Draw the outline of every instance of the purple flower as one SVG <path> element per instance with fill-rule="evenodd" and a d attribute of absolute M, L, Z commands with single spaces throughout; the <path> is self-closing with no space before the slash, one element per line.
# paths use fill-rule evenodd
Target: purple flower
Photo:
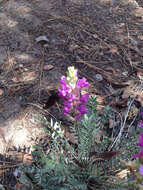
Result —
<path fill-rule="evenodd" d="M 137 154 L 133 155 L 134 160 L 135 159 L 143 156 L 143 150 L 142 148 L 141 152 L 140 152 Z"/>
<path fill-rule="evenodd" d="M 71 107 L 71 103 L 68 101 L 64 101 L 64 106 L 70 109 Z"/>
<path fill-rule="evenodd" d="M 75 115 L 76 115 L 77 120 L 80 121 L 82 115 L 88 113 L 88 109 L 86 108 L 86 104 L 88 100 L 89 96 L 88 93 L 86 93 L 80 96 L 80 93 L 81 95 L 83 89 L 81 88 L 88 87 L 89 85 L 89 84 L 86 80 L 86 78 L 78 79 L 78 77 L 75 82 L 74 79 L 76 77 L 77 77 L 77 70 L 73 69 L 75 68 L 70 68 L 68 73 L 67 76 L 68 77 L 62 76 L 60 81 L 61 87 L 57 90 L 59 90 L 59 96 L 63 99 L 64 107 L 64 114 L 67 114 L 72 113 Z M 73 84 L 74 82 L 74 85 L 70 85 Z M 74 70 L 74 74 L 73 72 Z M 70 75 L 71 74 L 73 75 Z"/>
<path fill-rule="evenodd" d="M 88 93 L 81 95 L 80 101 L 84 103 L 87 103 L 89 98 L 89 97 Z"/>
<path fill-rule="evenodd" d="M 59 96 L 63 98 L 67 96 L 71 90 L 70 88 L 66 83 L 66 79 L 63 75 L 60 81 L 61 85 L 61 88 L 57 89 L 59 90 Z"/>
<path fill-rule="evenodd" d="M 79 122 L 81 119 L 81 114 L 79 112 L 76 117 L 76 118 Z"/>
<path fill-rule="evenodd" d="M 58 91 L 59 89 L 59 94 L 57 94 L 61 97 L 65 97 L 67 95 L 67 91 L 59 88 Z"/>
<path fill-rule="evenodd" d="M 134 181 L 137 179 L 134 177 L 132 177 L 131 180 Z"/>
<path fill-rule="evenodd" d="M 143 164 L 141 167 L 140 165 L 139 171 L 141 176 L 143 176 Z"/>
<path fill-rule="evenodd" d="M 61 85 L 66 85 L 66 77 L 64 76 L 62 76 L 60 81 Z"/>
<path fill-rule="evenodd" d="M 72 103 L 74 101 L 75 97 L 75 95 L 73 94 L 69 94 L 68 97 L 68 101 Z"/>
<path fill-rule="evenodd" d="M 87 114 L 88 112 L 88 110 L 84 104 L 82 104 L 78 106 L 77 109 L 81 114 Z"/>
<path fill-rule="evenodd" d="M 67 115 L 69 113 L 70 109 L 68 107 L 64 107 L 64 115 Z"/>
<path fill-rule="evenodd" d="M 77 83 L 77 87 L 78 86 L 81 88 L 88 87 L 89 85 L 89 83 L 87 82 L 85 77 L 81 78 L 83 79 L 78 79 Z"/>
<path fill-rule="evenodd" d="M 143 116 L 143 112 L 141 112 L 141 116 Z"/>
<path fill-rule="evenodd" d="M 139 139 L 140 140 L 138 144 L 137 142 L 137 145 L 143 148 L 143 133 L 141 133 Z"/>
<path fill-rule="evenodd" d="M 143 121 L 140 121 L 139 125 L 142 129 L 143 127 Z"/>

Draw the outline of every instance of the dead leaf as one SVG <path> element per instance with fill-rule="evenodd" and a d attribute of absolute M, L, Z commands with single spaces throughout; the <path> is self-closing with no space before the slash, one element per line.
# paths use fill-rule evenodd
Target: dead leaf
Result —
<path fill-rule="evenodd" d="M 109 120 L 109 127 L 111 130 L 114 126 L 114 120 L 110 119 Z"/>
<path fill-rule="evenodd" d="M 89 96 L 92 97 L 96 98 L 96 102 L 97 101 L 99 105 L 104 105 L 104 97 L 98 96 L 100 95 L 92 94 Z"/>
<path fill-rule="evenodd" d="M 129 172 L 129 170 L 125 169 L 115 175 L 117 176 L 117 177 L 121 179 L 122 179 L 126 177 L 127 177 L 127 175 Z"/>
<path fill-rule="evenodd" d="M 82 47 L 87 50 L 89 50 L 89 47 L 85 45 Z"/>
<path fill-rule="evenodd" d="M 105 5 L 110 5 L 111 1 L 112 0 L 105 0 L 103 1 L 107 4 Z"/>
<path fill-rule="evenodd" d="M 0 89 L 0 95 L 1 97 L 4 93 L 4 90 L 2 89 Z"/>
<path fill-rule="evenodd" d="M 122 95 L 122 99 L 126 99 L 130 97 L 128 96 L 130 96 L 134 93 L 131 87 L 132 86 L 127 86 L 124 90 Z"/>
<path fill-rule="evenodd" d="M 133 105 L 130 110 L 128 115 L 128 119 L 132 119 L 137 115 L 139 110 L 138 109 L 135 105 Z"/>
<path fill-rule="evenodd" d="M 1 127 L 0 130 L 0 135 L 2 138 L 4 142 L 5 143 L 6 143 L 5 134 L 3 129 Z"/>
<path fill-rule="evenodd" d="M 118 52 L 118 48 L 115 46 L 111 46 L 109 52 L 112 52 L 110 53 L 114 54 Z"/>
<path fill-rule="evenodd" d="M 127 106 L 127 102 L 128 100 L 129 99 L 125 98 L 118 101 L 115 101 L 113 100 L 110 105 L 116 107 L 114 106 L 126 107 Z"/>
<path fill-rule="evenodd" d="M 52 65 L 45 65 L 44 68 L 44 70 L 50 70 L 54 68 L 54 66 Z"/>
<path fill-rule="evenodd" d="M 139 35 L 138 38 L 141 40 L 143 40 L 143 35 Z"/>
<path fill-rule="evenodd" d="M 142 80 L 143 80 L 143 72 L 139 71 L 137 73 L 138 78 Z"/>
<path fill-rule="evenodd" d="M 19 81 L 17 77 L 13 77 L 11 80 L 16 83 L 16 82 L 20 82 Z"/>
<path fill-rule="evenodd" d="M 34 71 L 30 71 L 32 72 L 24 72 L 22 78 L 21 76 L 21 80 L 19 81 L 23 82 L 27 82 L 33 80 L 37 79 L 36 78 L 36 75 Z"/>
<path fill-rule="evenodd" d="M 15 186 L 16 188 L 20 188 L 22 185 L 22 184 L 18 182 Z"/>
<path fill-rule="evenodd" d="M 33 162 L 32 155 L 30 154 L 24 154 L 23 159 L 23 163 L 27 165 L 29 165 Z"/>

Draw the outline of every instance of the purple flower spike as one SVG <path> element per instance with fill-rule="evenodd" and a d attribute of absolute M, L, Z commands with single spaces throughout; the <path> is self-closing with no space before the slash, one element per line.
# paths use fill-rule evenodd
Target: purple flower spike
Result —
<path fill-rule="evenodd" d="M 65 90 L 59 88 L 58 91 L 59 89 L 59 96 L 61 97 L 65 97 L 67 93 Z"/>
<path fill-rule="evenodd" d="M 134 160 L 135 159 L 141 157 L 143 157 L 143 150 L 137 154 L 133 155 Z"/>
<path fill-rule="evenodd" d="M 69 112 L 69 108 L 68 107 L 64 107 L 64 115 L 67 115 Z"/>
<path fill-rule="evenodd" d="M 81 119 L 81 114 L 79 114 L 81 113 L 77 114 L 76 118 L 79 122 Z"/>
<path fill-rule="evenodd" d="M 140 121 L 139 125 L 142 129 L 143 127 L 143 121 Z"/>
<path fill-rule="evenodd" d="M 81 102 L 86 103 L 88 102 L 89 97 L 88 93 L 84 94 L 83 94 L 80 99 Z"/>
<path fill-rule="evenodd" d="M 139 171 L 141 176 L 143 176 L 143 164 L 141 167 L 140 165 Z"/>
<path fill-rule="evenodd" d="M 132 177 L 131 180 L 134 181 L 137 179 L 134 177 Z"/>
<path fill-rule="evenodd" d="M 66 85 L 66 77 L 64 76 L 62 76 L 60 82 L 62 84 Z"/>
<path fill-rule="evenodd" d="M 81 114 L 87 114 L 88 112 L 88 110 L 84 104 L 82 104 L 78 106 L 77 108 L 78 112 L 79 110 Z"/>
<path fill-rule="evenodd" d="M 70 102 L 66 101 L 64 102 L 64 106 L 68 108 L 69 109 L 72 107 Z"/>
<path fill-rule="evenodd" d="M 83 79 L 78 79 L 77 83 L 77 87 L 78 86 L 81 88 L 88 87 L 89 85 L 89 83 L 87 82 L 85 77 L 81 78 Z"/>
<path fill-rule="evenodd" d="M 141 112 L 141 116 L 143 116 L 143 112 Z"/>
<path fill-rule="evenodd" d="M 64 113 L 65 115 L 71 113 L 75 115 L 77 120 L 80 121 L 82 116 L 83 115 L 87 113 L 88 113 L 88 109 L 86 108 L 86 104 L 88 101 L 89 96 L 88 93 L 82 94 L 84 87 L 88 87 L 89 85 L 89 84 L 84 77 L 82 79 L 78 79 L 77 74 L 77 70 L 74 69 L 74 67 L 69 67 L 67 77 L 63 76 L 61 77 L 60 84 L 60 88 L 58 89 L 59 93 L 59 96 L 63 99 L 64 109 Z"/>
<path fill-rule="evenodd" d="M 143 148 L 143 133 L 141 133 L 139 139 L 140 140 L 138 144 L 137 142 L 137 145 Z"/>

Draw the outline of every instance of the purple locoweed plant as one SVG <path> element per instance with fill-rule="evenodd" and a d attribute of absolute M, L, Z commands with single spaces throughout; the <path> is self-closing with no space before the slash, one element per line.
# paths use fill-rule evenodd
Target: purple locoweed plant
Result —
<path fill-rule="evenodd" d="M 78 78 L 77 70 L 72 66 L 70 67 L 68 67 L 68 69 L 67 76 L 62 76 L 60 81 L 60 85 L 61 85 L 59 89 L 59 96 L 63 99 L 64 109 L 63 107 L 64 113 L 65 115 L 71 113 L 75 115 L 77 121 L 80 121 L 83 115 L 88 113 L 88 109 L 86 107 L 86 103 L 88 102 L 89 96 L 87 92 L 85 92 L 85 89 L 89 87 L 89 83 L 87 81 L 85 77 L 84 77 L 81 79 Z"/>
<path fill-rule="evenodd" d="M 139 161 L 137 165 L 136 166 L 137 172 L 138 170 L 136 178 L 136 183 L 140 182 L 138 183 L 140 183 L 141 177 L 143 177 L 143 133 L 140 133 L 139 140 L 140 141 L 136 143 L 138 147 L 139 146 L 141 149 L 142 150 L 138 153 L 133 155 L 133 158 L 136 159 L 138 158 Z M 143 128 L 143 121 L 140 121 L 139 126 L 139 127 Z M 141 112 L 141 116 L 143 116 L 143 112 Z"/>
<path fill-rule="evenodd" d="M 142 129 L 143 127 L 143 121 L 140 121 L 139 127 L 140 126 Z"/>

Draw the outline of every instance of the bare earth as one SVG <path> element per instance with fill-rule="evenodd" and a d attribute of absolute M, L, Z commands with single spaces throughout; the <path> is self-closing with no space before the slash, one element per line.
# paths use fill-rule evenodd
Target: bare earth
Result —
<path fill-rule="evenodd" d="M 4 0 L 0 2 L 0 106 L 0 130 L 1 134 L 0 143 L 0 153 L 4 155 L 10 150 L 18 150 L 27 149 L 30 154 L 33 145 L 40 139 L 44 137 L 42 125 L 35 121 L 35 116 L 46 114 L 35 106 L 29 105 L 32 103 L 43 107 L 52 90 L 57 88 L 60 77 L 65 74 L 68 66 L 73 65 L 79 69 L 79 76 L 85 76 L 90 82 L 89 94 L 96 95 L 102 105 L 109 104 L 115 106 L 118 101 L 122 98 L 126 104 L 126 100 L 131 94 L 133 97 L 136 90 L 131 90 L 136 83 L 141 85 L 143 67 L 142 63 L 143 53 L 143 2 L 130 0 L 124 1 L 91 0 L 69 0 L 65 1 L 55 0 Z M 138 108 L 143 106 L 143 99 L 142 88 L 139 90 L 137 100 L 140 103 Z M 47 40 L 41 40 L 37 42 L 38 37 L 41 37 Z M 126 86 L 130 86 L 130 91 L 126 92 Z M 52 114 L 58 114 L 54 109 Z M 124 97 L 120 95 L 124 92 Z"/>

